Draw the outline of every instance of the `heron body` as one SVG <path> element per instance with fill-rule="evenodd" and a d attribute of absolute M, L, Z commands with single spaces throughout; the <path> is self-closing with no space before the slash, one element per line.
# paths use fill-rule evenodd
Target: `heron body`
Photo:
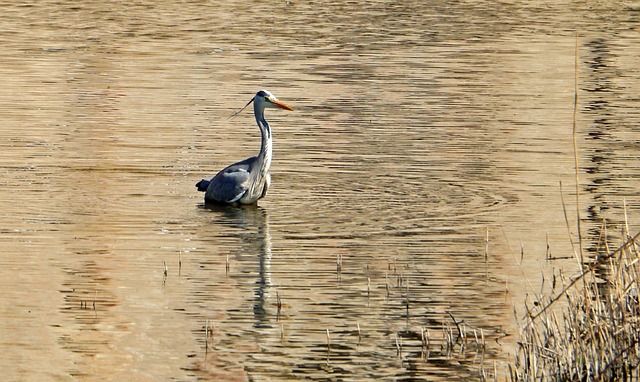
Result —
<path fill-rule="evenodd" d="M 258 155 L 233 164 L 223 169 L 210 180 L 202 180 L 195 185 L 199 191 L 205 192 L 205 202 L 234 205 L 256 204 L 258 200 L 265 196 L 270 185 L 270 177 L 269 170 L 272 158 L 272 138 L 271 129 L 264 117 L 264 109 L 269 108 L 279 108 L 287 110 L 294 110 L 290 106 L 280 101 L 272 94 L 265 90 L 260 90 L 245 107 L 253 102 L 256 121 L 261 133 L 261 147 Z"/>

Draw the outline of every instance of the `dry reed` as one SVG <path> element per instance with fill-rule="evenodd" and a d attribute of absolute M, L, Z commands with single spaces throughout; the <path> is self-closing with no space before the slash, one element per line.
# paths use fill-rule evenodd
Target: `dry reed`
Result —
<path fill-rule="evenodd" d="M 640 236 L 628 237 L 625 232 L 625 242 L 616 249 L 599 253 L 580 275 L 571 281 L 554 297 L 543 297 L 541 301 L 528 311 L 528 316 L 522 331 L 515 363 L 511 369 L 511 381 L 639 381 L 640 349 L 640 317 L 638 265 L 639 258 L 636 241 Z M 562 307 L 553 307 L 564 296 L 567 304 Z"/>
<path fill-rule="evenodd" d="M 640 381 L 640 316 L 638 263 L 640 259 L 636 244 L 640 233 L 630 238 L 626 216 L 626 202 L 624 206 L 625 220 L 621 245 L 615 250 L 610 249 L 607 242 L 606 224 L 602 225 L 599 245 L 593 261 L 586 263 L 581 225 L 580 202 L 579 159 L 577 141 L 578 87 L 578 36 L 576 32 L 575 47 L 575 66 L 572 134 L 574 158 L 578 251 L 573 254 L 584 271 L 565 285 L 561 292 L 552 297 L 548 296 L 539 298 L 532 308 L 527 308 L 527 315 L 514 365 L 510 365 L 511 381 Z M 561 185 L 561 194 L 567 230 L 570 231 Z M 559 310 L 555 303 L 564 297 L 567 304 Z"/>

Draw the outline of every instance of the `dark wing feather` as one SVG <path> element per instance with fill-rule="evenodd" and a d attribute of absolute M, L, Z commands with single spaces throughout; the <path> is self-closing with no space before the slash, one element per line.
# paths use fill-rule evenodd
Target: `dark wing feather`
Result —
<path fill-rule="evenodd" d="M 210 182 L 206 190 L 205 196 L 205 200 L 226 203 L 236 203 L 246 193 L 249 187 L 251 164 L 255 161 L 255 157 L 253 157 L 229 166 L 218 173 Z"/>
<path fill-rule="evenodd" d="M 210 180 L 203 179 L 197 183 L 195 185 L 198 191 L 203 192 L 205 192 L 207 189 L 210 183 Z"/>

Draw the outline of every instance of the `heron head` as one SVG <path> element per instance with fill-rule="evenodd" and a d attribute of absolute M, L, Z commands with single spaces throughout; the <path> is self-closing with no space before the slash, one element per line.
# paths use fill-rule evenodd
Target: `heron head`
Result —
<path fill-rule="evenodd" d="M 252 103 L 255 103 L 256 107 L 261 111 L 265 108 L 279 108 L 291 111 L 295 109 L 283 102 L 278 100 L 273 94 L 266 90 L 260 90 L 244 107 L 229 117 L 230 119 L 238 115 Z"/>
<path fill-rule="evenodd" d="M 279 108 L 290 111 L 294 110 L 292 107 L 281 101 L 276 98 L 273 94 L 266 90 L 261 90 L 256 93 L 253 100 L 256 104 L 264 107 L 265 108 Z"/>

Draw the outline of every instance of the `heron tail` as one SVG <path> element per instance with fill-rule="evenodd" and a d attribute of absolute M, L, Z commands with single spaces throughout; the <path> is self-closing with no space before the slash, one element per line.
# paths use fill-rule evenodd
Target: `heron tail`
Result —
<path fill-rule="evenodd" d="M 202 192 L 206 192 L 207 189 L 210 182 L 211 181 L 203 179 L 196 184 L 197 190 Z"/>

